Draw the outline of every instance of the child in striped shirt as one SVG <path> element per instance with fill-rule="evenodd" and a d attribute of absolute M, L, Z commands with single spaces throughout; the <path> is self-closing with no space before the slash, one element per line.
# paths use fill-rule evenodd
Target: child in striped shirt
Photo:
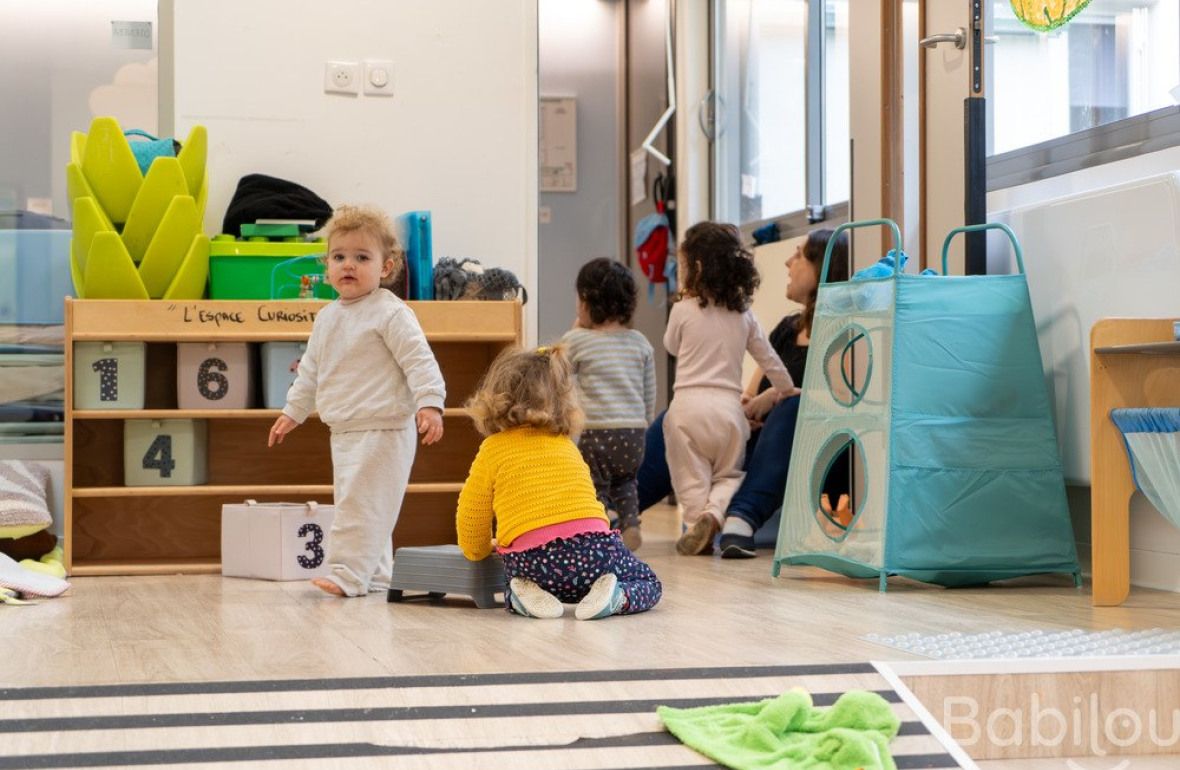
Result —
<path fill-rule="evenodd" d="M 653 348 L 641 333 L 628 327 L 636 305 L 636 285 L 629 269 L 617 261 L 600 257 L 583 265 L 576 280 L 577 308 L 575 327 L 561 338 L 573 364 L 586 425 L 578 444 L 590 471 L 598 498 L 617 521 L 625 545 L 634 552 L 641 544 L 636 472 L 642 459 L 645 430 L 653 418 L 657 391 Z"/>

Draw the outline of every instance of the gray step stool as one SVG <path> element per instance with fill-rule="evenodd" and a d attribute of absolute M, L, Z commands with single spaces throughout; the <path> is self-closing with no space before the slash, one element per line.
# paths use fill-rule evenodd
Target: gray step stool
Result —
<path fill-rule="evenodd" d="M 496 553 L 476 563 L 465 558 L 456 544 L 420 547 L 403 547 L 396 550 L 387 602 L 405 601 L 404 591 L 425 591 L 430 600 L 439 600 L 449 593 L 470 596 L 478 608 L 485 609 L 504 606 L 495 599 L 495 594 L 505 592 L 506 584 L 502 561 Z"/>

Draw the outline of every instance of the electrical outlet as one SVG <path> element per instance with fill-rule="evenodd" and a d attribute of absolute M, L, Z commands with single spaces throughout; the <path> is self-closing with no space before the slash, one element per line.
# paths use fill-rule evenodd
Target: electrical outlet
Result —
<path fill-rule="evenodd" d="M 338 93 L 355 95 L 359 94 L 360 66 L 357 62 L 339 61 L 329 61 L 325 63 L 324 80 L 324 93 Z"/>
<path fill-rule="evenodd" d="M 364 94 L 372 96 L 393 96 L 393 62 L 388 60 L 364 60 Z"/>

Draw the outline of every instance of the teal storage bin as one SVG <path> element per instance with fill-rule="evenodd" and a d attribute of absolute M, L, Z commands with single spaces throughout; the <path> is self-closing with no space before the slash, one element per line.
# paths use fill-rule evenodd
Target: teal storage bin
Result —
<path fill-rule="evenodd" d="M 269 409 L 280 409 L 285 406 L 287 392 L 297 377 L 297 368 L 301 357 L 306 348 L 306 343 L 294 342 L 265 342 L 261 347 L 263 392 L 265 407 Z"/>
<path fill-rule="evenodd" d="M 146 345 L 142 342 L 76 342 L 74 346 L 73 377 L 74 409 L 143 409 L 145 402 L 145 371 Z"/>
<path fill-rule="evenodd" d="M 325 254 L 326 244 L 322 242 L 298 242 L 259 240 L 237 240 L 221 234 L 210 243 L 210 298 L 221 300 L 252 299 L 299 299 L 299 287 L 297 281 L 293 281 L 289 291 L 284 291 L 280 296 L 272 297 L 272 276 L 276 267 L 295 258 Z M 323 273 L 323 266 L 316 259 L 302 260 L 293 275 Z M 325 284 L 317 295 L 330 300 L 337 295 Z"/>
<path fill-rule="evenodd" d="M 205 484 L 207 479 L 207 426 L 205 420 L 170 419 L 166 420 L 125 420 L 124 425 L 124 481 L 126 486 L 188 486 Z"/>

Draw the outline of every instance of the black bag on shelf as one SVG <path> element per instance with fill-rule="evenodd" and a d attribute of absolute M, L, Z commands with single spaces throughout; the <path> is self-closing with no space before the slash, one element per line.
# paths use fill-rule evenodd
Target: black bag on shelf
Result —
<path fill-rule="evenodd" d="M 314 220 L 318 230 L 331 216 L 334 210 L 326 201 L 310 190 L 293 182 L 261 174 L 251 174 L 241 178 L 229 204 L 223 221 L 222 232 L 238 237 L 241 225 L 253 223 L 259 219 Z"/>

